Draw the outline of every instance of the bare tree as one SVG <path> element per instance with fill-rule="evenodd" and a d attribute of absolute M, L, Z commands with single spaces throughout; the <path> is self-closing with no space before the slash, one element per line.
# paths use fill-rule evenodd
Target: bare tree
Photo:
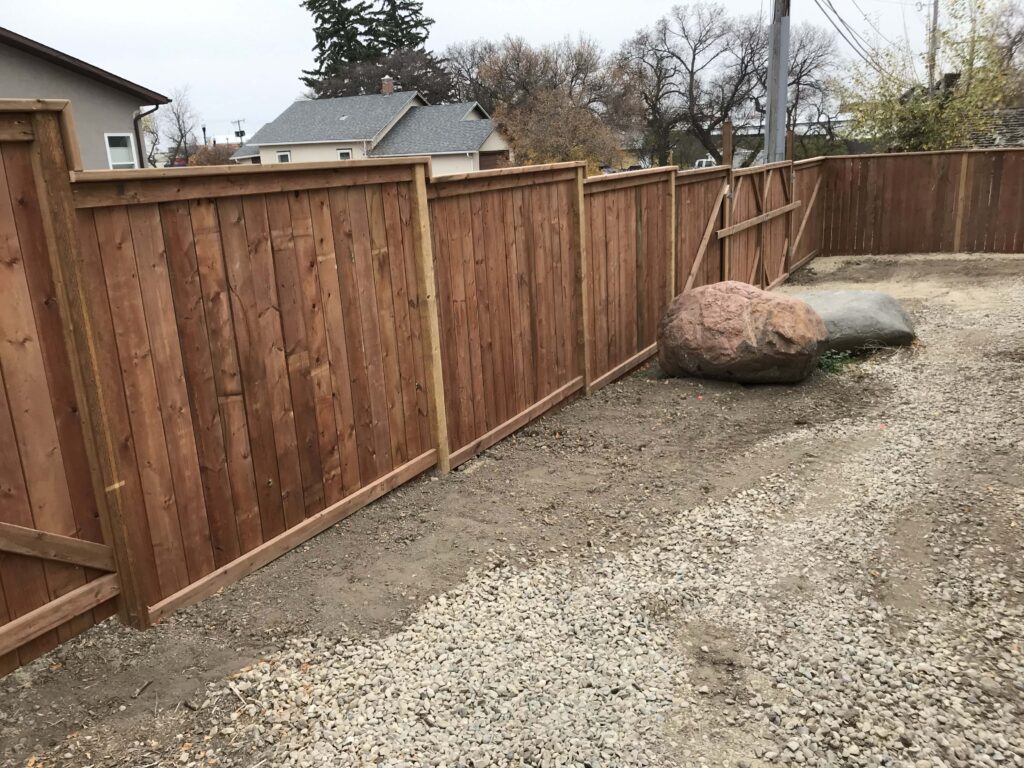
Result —
<path fill-rule="evenodd" d="M 154 167 L 156 164 L 156 155 L 159 151 L 160 139 L 160 132 L 155 114 L 149 114 L 141 119 L 141 128 L 146 152 L 145 167 Z"/>
<path fill-rule="evenodd" d="M 667 164 L 675 143 L 676 133 L 687 119 L 686 105 L 678 90 L 680 71 L 678 64 L 658 42 L 658 38 L 649 30 L 643 30 L 622 45 L 612 65 L 612 76 L 617 85 L 617 98 L 609 100 L 609 114 L 612 121 L 629 135 L 634 136 L 634 149 L 641 158 L 660 165 Z"/>
<path fill-rule="evenodd" d="M 478 41 L 450 47 L 444 54 L 459 98 L 477 101 L 494 115 L 509 136 L 518 157 L 524 160 L 586 159 L 595 163 L 612 161 L 611 153 L 617 151 L 617 139 L 605 123 L 606 101 L 610 91 L 600 48 L 588 38 L 566 39 L 553 44 L 535 47 L 520 37 L 508 37 L 499 42 Z"/>
<path fill-rule="evenodd" d="M 172 102 L 161 111 L 161 127 L 168 146 L 168 161 L 170 165 L 187 165 L 198 144 L 196 137 L 196 129 L 199 119 L 191 103 L 190 96 L 187 88 L 180 88 L 172 91 Z"/>

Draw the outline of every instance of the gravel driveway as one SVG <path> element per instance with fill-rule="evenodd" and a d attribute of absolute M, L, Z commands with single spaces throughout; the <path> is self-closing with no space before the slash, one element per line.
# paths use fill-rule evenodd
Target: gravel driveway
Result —
<path fill-rule="evenodd" d="M 467 578 L 416 606 L 394 633 L 320 633 L 283 639 L 276 651 L 236 674 L 209 683 L 172 742 L 153 749 L 154 765 L 409 766 L 978 766 L 1024 766 L 1024 565 L 1020 554 L 1024 514 L 1024 258 L 818 260 L 797 287 L 861 287 L 887 289 L 911 307 L 922 344 L 850 364 L 794 391 L 779 387 L 769 404 L 785 422 L 729 455 L 692 442 L 673 446 L 681 461 L 663 461 L 656 449 L 598 461 L 615 481 L 611 494 L 599 475 L 581 477 L 576 513 L 612 515 L 631 533 L 589 538 L 589 530 L 533 557 L 520 557 L 514 546 L 491 549 Z M 743 398 L 743 388 L 662 381 L 650 370 L 614 386 L 572 416 L 576 421 L 624 396 L 642 405 L 645 388 L 658 387 L 662 442 L 671 435 L 672 399 Z M 743 466 L 762 469 L 753 480 L 694 504 L 687 466 L 696 463 L 726 478 Z M 604 437 L 583 431 L 572 450 L 584 458 L 609 448 Z M 804 398 L 826 398 L 836 417 L 816 420 L 801 416 Z M 464 471 L 502 475 L 501 461 L 485 457 Z M 655 466 L 655 474 L 621 472 L 621 462 Z M 521 502 L 513 490 L 505 492 L 510 509 Z M 535 512 L 536 525 L 560 509 Z"/>

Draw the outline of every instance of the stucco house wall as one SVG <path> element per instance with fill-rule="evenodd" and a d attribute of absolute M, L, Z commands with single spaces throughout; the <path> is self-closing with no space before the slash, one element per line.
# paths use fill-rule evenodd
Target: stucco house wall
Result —
<path fill-rule="evenodd" d="M 131 134 L 133 148 L 135 143 L 133 120 L 134 115 L 141 105 L 132 96 L 0 42 L 0 98 L 29 98 L 68 99 L 71 103 L 84 169 L 109 169 L 104 133 Z"/>
<path fill-rule="evenodd" d="M 277 152 L 286 150 L 291 152 L 291 163 L 306 162 L 323 162 L 338 161 L 338 149 L 349 149 L 352 153 L 352 159 L 364 159 L 366 156 L 363 142 L 333 142 L 329 143 L 298 144 L 292 145 L 261 145 L 259 148 L 261 164 L 270 164 L 277 163 Z"/>
<path fill-rule="evenodd" d="M 499 151 L 511 151 L 511 145 L 498 130 L 494 130 L 488 137 L 480 148 L 480 152 Z"/>
<path fill-rule="evenodd" d="M 444 155 L 435 155 L 431 156 L 432 165 L 431 165 L 433 177 L 451 174 L 471 172 L 479 169 L 478 158 L 478 153 L 470 153 L 468 154 Z"/>

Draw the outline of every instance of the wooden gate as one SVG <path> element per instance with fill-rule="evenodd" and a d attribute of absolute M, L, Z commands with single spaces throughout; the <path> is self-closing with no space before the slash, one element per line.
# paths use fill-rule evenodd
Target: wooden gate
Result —
<path fill-rule="evenodd" d="M 731 198 L 726 207 L 726 225 L 717 232 L 718 239 L 724 242 L 725 279 L 741 281 L 768 288 L 782 281 L 789 274 L 794 211 L 801 207 L 801 202 L 793 199 L 793 161 L 784 161 L 733 171 Z"/>
<path fill-rule="evenodd" d="M 692 288 L 717 282 L 723 279 L 723 243 L 715 234 L 723 225 L 725 208 L 731 181 L 729 167 L 719 166 L 713 168 L 687 171 L 676 174 L 675 212 L 677 267 L 675 273 L 675 294 L 681 293 Z"/>
<path fill-rule="evenodd" d="M 0 112 L 0 674 L 36 657 L 112 614 L 120 588 L 114 561 L 88 458 L 87 431 L 83 426 L 85 404 L 79 399 L 73 348 L 60 267 L 51 258 L 56 231 L 51 194 L 59 187 L 58 179 L 47 175 L 56 162 L 62 166 L 65 189 L 68 169 L 77 166 L 75 155 L 65 156 L 62 146 L 75 147 L 74 141 L 61 141 L 71 134 L 64 101 L 7 102 L 21 110 Z"/>

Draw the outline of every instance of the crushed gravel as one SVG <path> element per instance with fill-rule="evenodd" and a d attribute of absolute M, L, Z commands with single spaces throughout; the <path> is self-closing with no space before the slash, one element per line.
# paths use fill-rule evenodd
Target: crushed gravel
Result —
<path fill-rule="evenodd" d="M 1024 585 L 1019 533 L 1024 521 L 1024 364 L 1014 357 L 1024 348 L 1024 282 L 1017 277 L 987 291 L 984 302 L 916 306 L 921 346 L 855 364 L 856 375 L 891 385 L 891 399 L 879 413 L 769 438 L 755 449 L 768 457 L 783 442 L 805 445 L 802 460 L 723 500 L 677 511 L 650 525 L 636 543 L 614 551 L 591 545 L 524 569 L 500 559 L 419 610 L 401 631 L 374 641 L 304 638 L 228 680 L 208 686 L 199 727 L 178 750 L 180 764 L 252 764 L 253 755 L 281 766 L 777 766 L 1024 766 Z M 673 491 L 664 487 L 653 503 L 672 509 Z"/>

